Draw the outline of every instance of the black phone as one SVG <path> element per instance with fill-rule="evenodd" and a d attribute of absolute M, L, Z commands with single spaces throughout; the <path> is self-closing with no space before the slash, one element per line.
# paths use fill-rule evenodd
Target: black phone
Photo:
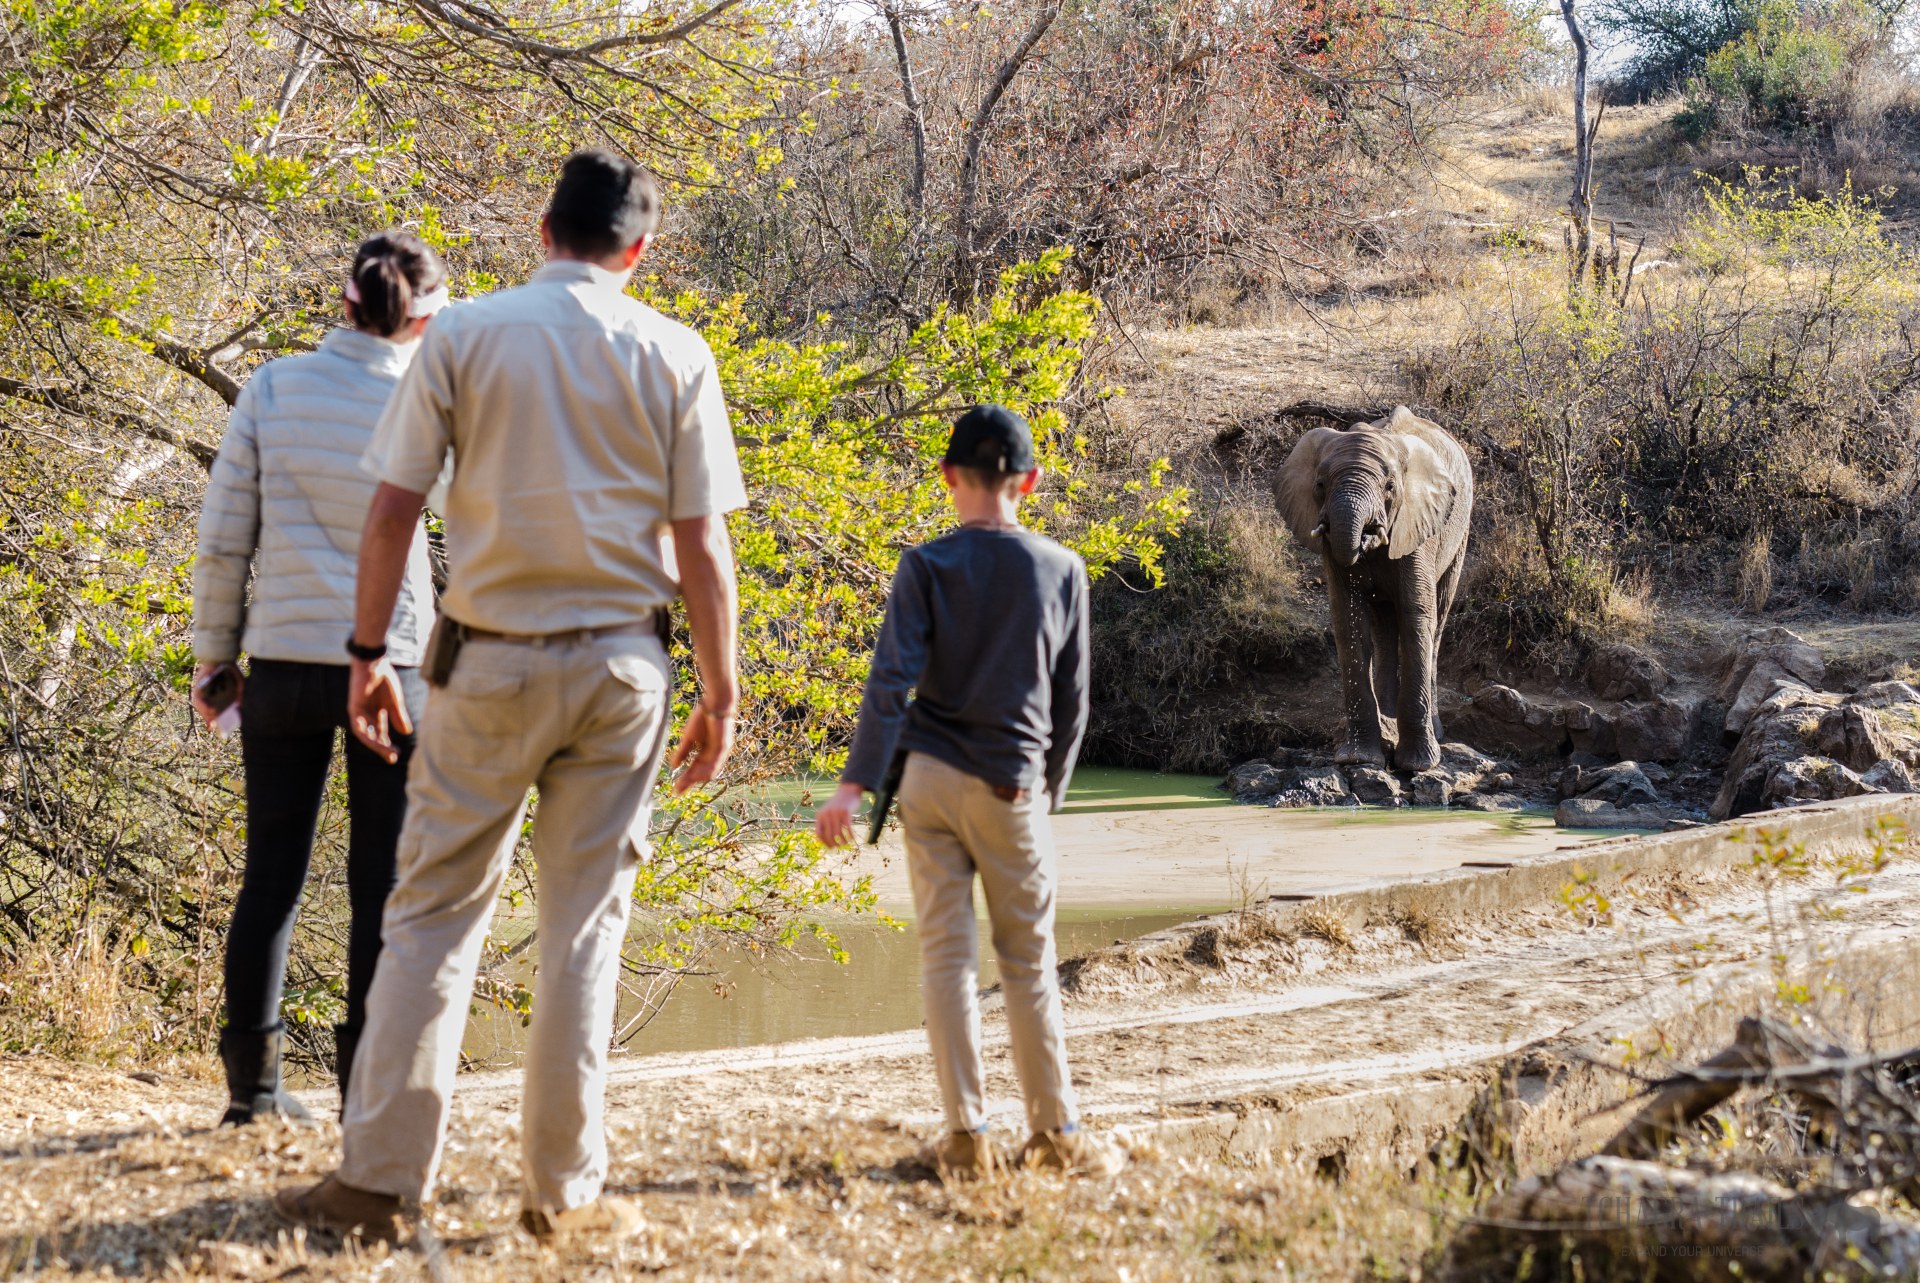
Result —
<path fill-rule="evenodd" d="M 240 692 L 240 672 L 234 664 L 223 664 L 196 681 L 196 690 L 203 702 L 217 713 L 223 713 L 235 704 Z"/>

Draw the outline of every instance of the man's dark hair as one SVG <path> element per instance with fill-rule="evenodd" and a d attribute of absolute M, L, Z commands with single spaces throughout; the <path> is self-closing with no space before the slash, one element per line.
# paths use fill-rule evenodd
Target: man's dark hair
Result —
<path fill-rule="evenodd" d="M 659 216 L 659 198 L 656 180 L 646 168 L 603 149 L 574 152 L 563 164 L 546 212 L 548 230 L 557 248 L 585 258 L 603 259 L 623 250 L 656 229 Z"/>

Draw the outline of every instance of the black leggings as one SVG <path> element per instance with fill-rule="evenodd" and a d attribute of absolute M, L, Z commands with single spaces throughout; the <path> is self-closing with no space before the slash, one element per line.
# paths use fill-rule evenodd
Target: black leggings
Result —
<path fill-rule="evenodd" d="M 229 1028 L 263 1033 L 277 1028 L 293 920 L 307 873 L 337 732 L 347 726 L 347 665 L 254 659 L 246 680 L 240 710 L 247 813 L 246 866 L 227 941 L 225 978 Z M 364 1005 L 381 945 L 381 915 L 395 880 L 395 850 L 404 817 L 406 772 L 415 739 L 401 737 L 399 763 L 388 765 L 349 732 L 345 735 L 350 829 L 347 870 L 351 919 L 347 965 L 347 1027 L 358 1031 L 364 1021 Z M 398 669 L 410 716 L 418 719 L 425 707 L 425 686 L 414 667 Z"/>

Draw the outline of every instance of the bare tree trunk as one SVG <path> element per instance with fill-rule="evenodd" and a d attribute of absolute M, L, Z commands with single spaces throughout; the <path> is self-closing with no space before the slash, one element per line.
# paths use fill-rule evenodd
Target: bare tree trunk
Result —
<path fill-rule="evenodd" d="M 888 2 L 883 11 L 892 39 L 913 148 L 914 161 L 910 190 L 911 203 L 917 217 L 925 218 L 926 135 L 923 107 L 916 88 L 902 20 L 897 3 Z"/>
<path fill-rule="evenodd" d="M 1587 80 L 1589 47 L 1575 10 L 1575 0 L 1559 0 L 1564 21 L 1575 50 L 1575 67 L 1572 94 L 1575 141 L 1575 161 L 1573 190 L 1569 204 L 1572 226 L 1568 245 L 1570 254 L 1569 275 L 1576 291 L 1584 284 L 1592 248 L 1592 154 L 1593 132 L 1589 130 L 1587 108 Z"/>
<path fill-rule="evenodd" d="M 148 476 L 164 465 L 172 456 L 172 449 L 162 444 L 143 441 L 137 444 L 114 470 L 104 488 L 104 496 L 109 502 L 104 508 L 102 524 L 131 497 L 135 488 Z M 70 608 L 56 628 L 47 658 L 34 685 L 34 694 L 44 708 L 54 706 L 69 675 L 78 639 L 79 623 L 75 610 Z M 104 562 L 104 554 L 91 549 L 80 556 L 77 571 L 81 582 Z"/>
<path fill-rule="evenodd" d="M 1014 50 L 1000 66 L 965 134 L 960 179 L 960 197 L 955 223 L 957 251 L 954 275 L 954 295 L 963 304 L 973 297 L 976 279 L 978 247 L 976 205 L 978 196 L 982 153 L 994 112 L 1004 94 L 1062 10 L 1064 0 L 1049 0 Z"/>

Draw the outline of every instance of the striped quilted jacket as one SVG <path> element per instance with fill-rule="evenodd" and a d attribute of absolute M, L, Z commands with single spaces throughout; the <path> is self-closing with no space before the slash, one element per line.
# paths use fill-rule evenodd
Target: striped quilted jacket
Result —
<path fill-rule="evenodd" d="M 351 329 L 337 329 L 313 353 L 276 359 L 258 369 L 241 393 L 218 451 L 199 522 L 194 579 L 194 652 L 200 662 L 232 660 L 242 650 L 256 658 L 345 665 L 344 643 L 353 623 L 356 567 L 362 527 L 376 484 L 359 463 L 387 400 L 419 345 L 396 343 Z M 398 665 L 418 665 L 434 614 L 425 529 L 416 536 L 388 638 L 391 659 Z"/>

